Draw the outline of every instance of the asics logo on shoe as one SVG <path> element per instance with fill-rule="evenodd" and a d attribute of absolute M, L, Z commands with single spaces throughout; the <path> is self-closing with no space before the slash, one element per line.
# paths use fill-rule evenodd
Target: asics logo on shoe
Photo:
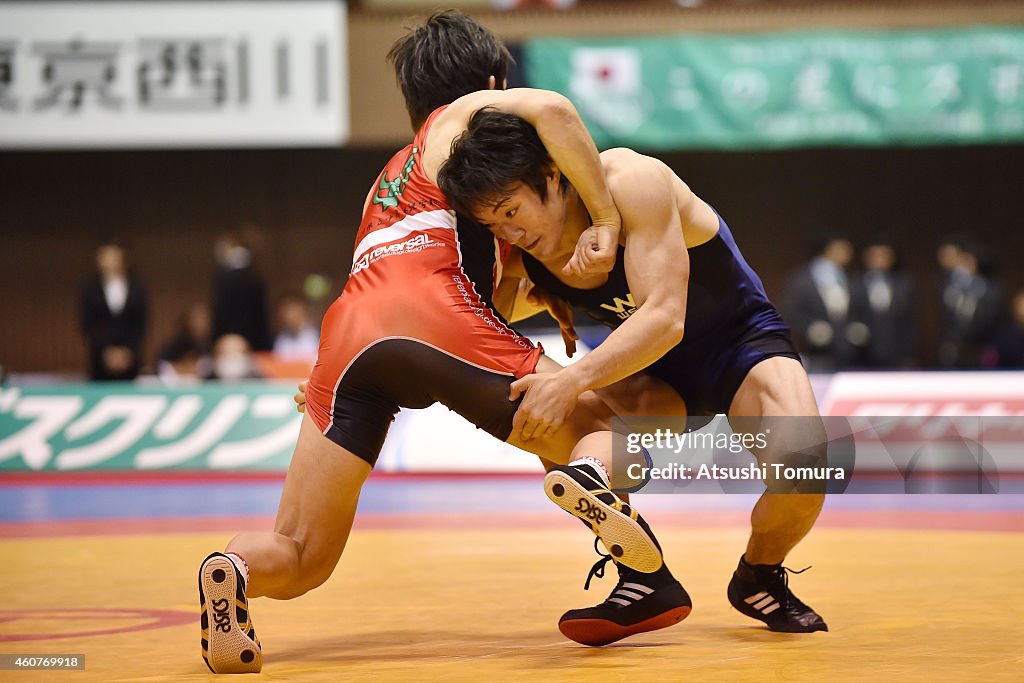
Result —
<path fill-rule="evenodd" d="M 581 516 L 591 520 L 599 524 L 607 518 L 607 513 L 598 506 L 591 504 L 586 498 L 580 498 L 575 509 Z"/>
<path fill-rule="evenodd" d="M 211 606 L 212 606 L 214 613 L 215 628 L 219 631 L 226 633 L 230 632 L 230 617 L 228 612 L 229 602 L 227 599 L 212 600 Z"/>

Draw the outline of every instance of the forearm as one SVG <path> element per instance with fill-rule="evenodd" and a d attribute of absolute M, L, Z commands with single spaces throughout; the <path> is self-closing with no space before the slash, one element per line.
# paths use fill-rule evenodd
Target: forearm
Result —
<path fill-rule="evenodd" d="M 587 208 L 594 223 L 619 223 L 619 214 L 607 185 L 604 169 L 595 144 L 575 108 L 569 100 L 561 96 L 551 98 L 549 102 L 524 116 L 534 127 L 553 161 L 572 184 Z"/>
<path fill-rule="evenodd" d="M 683 336 L 683 316 L 670 314 L 656 309 L 646 311 L 641 307 L 602 343 L 578 362 L 560 371 L 566 374 L 579 393 L 607 386 L 647 368 L 680 342 Z"/>

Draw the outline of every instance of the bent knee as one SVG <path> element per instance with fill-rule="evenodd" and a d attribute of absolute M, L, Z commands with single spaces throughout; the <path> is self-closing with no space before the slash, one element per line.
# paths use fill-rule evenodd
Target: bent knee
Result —
<path fill-rule="evenodd" d="M 333 564 L 329 570 L 323 569 L 305 569 L 301 565 L 290 581 L 272 593 L 270 597 L 283 600 L 290 600 L 301 596 L 325 583 L 333 572 Z"/>

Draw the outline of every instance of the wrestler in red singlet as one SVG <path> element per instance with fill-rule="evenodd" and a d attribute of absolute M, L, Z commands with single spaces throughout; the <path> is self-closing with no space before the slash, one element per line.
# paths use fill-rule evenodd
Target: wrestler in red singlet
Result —
<path fill-rule="evenodd" d="M 466 262 L 472 259 L 496 263 L 494 240 L 473 245 L 471 253 L 460 239 L 456 216 L 437 186 L 426 178 L 419 165 L 428 131 L 443 107 L 432 113 L 411 144 L 393 156 L 376 182 L 357 233 L 352 269 L 342 295 L 332 304 L 324 319 L 317 361 L 307 388 L 307 412 L 327 437 L 373 464 L 398 407 L 419 408 L 439 401 L 501 440 L 507 439 L 518 402 L 508 402 L 508 386 L 514 379 L 532 373 L 542 350 L 510 328 L 490 306 L 467 273 Z M 498 276 L 493 267 L 485 272 L 493 280 L 482 285 L 490 291 Z"/>

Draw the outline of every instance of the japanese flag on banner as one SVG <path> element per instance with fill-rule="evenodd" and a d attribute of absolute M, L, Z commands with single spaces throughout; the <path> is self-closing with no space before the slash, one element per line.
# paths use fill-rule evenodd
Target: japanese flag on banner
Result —
<path fill-rule="evenodd" d="M 618 93 L 634 93 L 639 90 L 641 83 L 641 56 L 632 48 L 622 48 L 579 48 L 572 53 L 571 61 L 573 67 L 571 85 L 572 91 L 595 90 Z"/>
<path fill-rule="evenodd" d="M 569 87 L 572 98 L 580 108 L 585 117 L 615 134 L 627 134 L 636 130 L 644 121 L 651 108 L 651 98 L 643 88 L 642 77 L 642 60 L 638 51 L 631 47 L 609 47 L 605 48 L 576 48 L 571 55 L 571 73 Z"/>

